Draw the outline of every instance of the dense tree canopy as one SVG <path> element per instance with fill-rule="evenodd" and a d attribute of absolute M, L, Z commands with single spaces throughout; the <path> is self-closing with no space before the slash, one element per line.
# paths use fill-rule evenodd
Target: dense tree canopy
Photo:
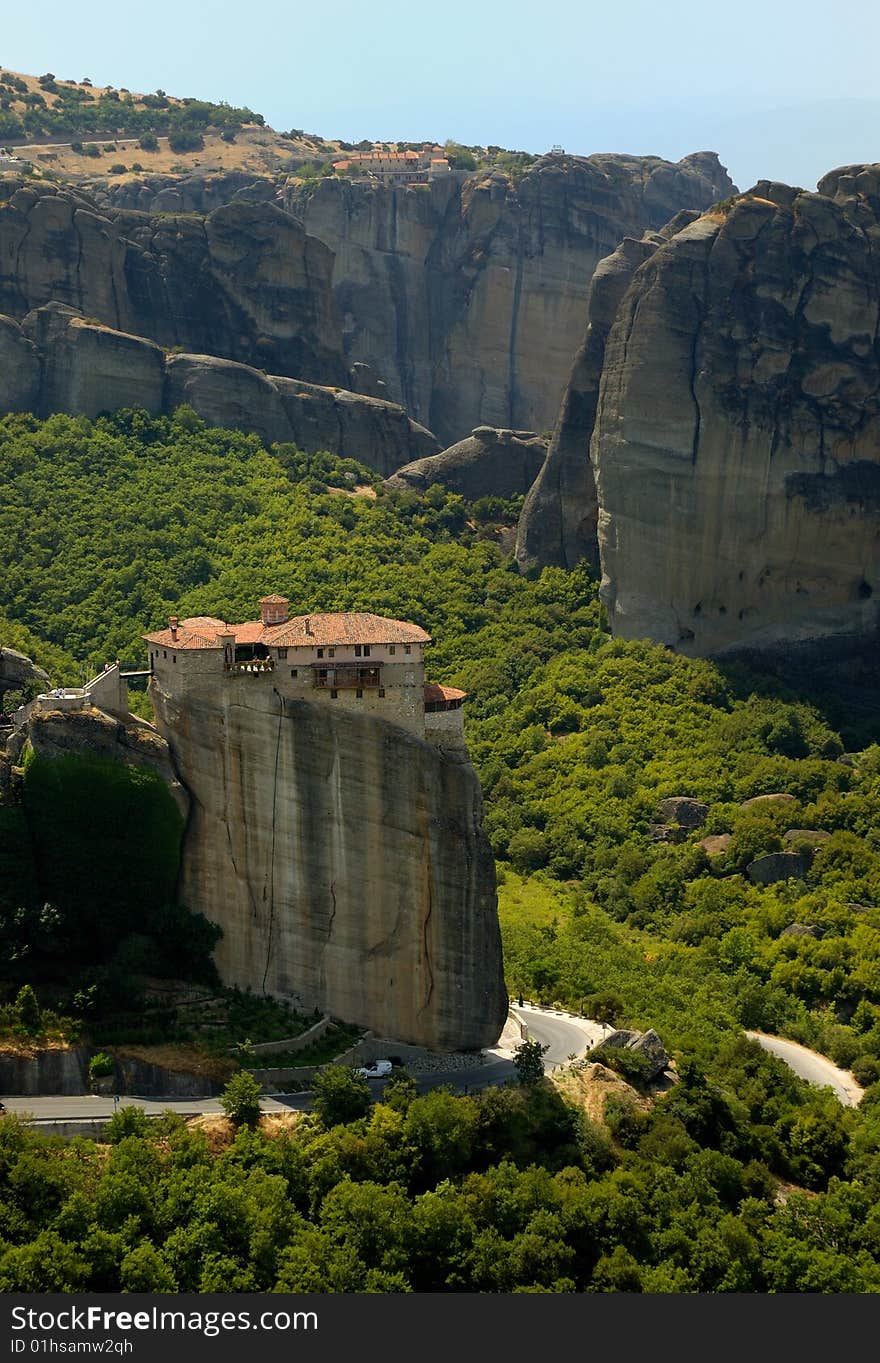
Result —
<path fill-rule="evenodd" d="M 678 1064 L 681 1082 L 651 1105 L 615 1096 L 597 1127 L 541 1082 L 464 1099 L 442 1091 L 417 1098 L 401 1077 L 377 1107 L 348 1074 L 328 1074 L 315 1115 L 278 1140 L 244 1128 L 221 1155 L 175 1123 L 118 1133 L 109 1162 L 84 1144 L 56 1148 L 6 1122 L 0 1128 L 0 1289 L 394 1291 L 878 1291 L 880 1004 L 880 754 L 860 716 L 843 738 L 834 695 L 606 635 L 595 582 L 585 568 L 519 577 L 506 550 L 516 506 L 491 500 L 471 505 L 441 489 L 392 495 L 356 463 L 205 426 L 186 408 L 171 419 L 130 411 L 98 419 L 8 416 L 0 424 L 0 639 L 28 652 L 60 682 L 114 658 L 142 658 L 140 635 L 174 613 L 249 619 L 266 591 L 284 591 L 293 611 L 368 610 L 413 620 L 431 632 L 430 674 L 468 690 L 467 736 L 486 796 L 486 823 L 500 867 L 500 906 L 509 989 L 617 1024 L 656 1028 Z M 70 905 L 46 873 L 39 820 L 64 818 L 65 791 L 100 784 L 100 771 L 44 770 L 27 767 L 24 805 L 0 806 L 0 945 L 9 963 L 8 1012 L 20 987 L 53 957 L 73 911 L 134 970 L 145 944 L 128 941 L 137 896 L 115 880 L 103 900 Z M 811 1091 L 741 1036 L 743 1027 L 782 1032 L 825 1051 L 870 1087 L 859 1112 L 844 1112 L 828 1093 Z M 161 842 L 179 836 L 149 781 L 104 794 Z M 783 849 L 805 852 L 797 877 L 753 884 L 749 863 Z M 662 815 L 661 800 L 685 795 L 707 807 L 695 830 Z M 172 904 L 162 932 L 177 941 L 202 930 Z"/>

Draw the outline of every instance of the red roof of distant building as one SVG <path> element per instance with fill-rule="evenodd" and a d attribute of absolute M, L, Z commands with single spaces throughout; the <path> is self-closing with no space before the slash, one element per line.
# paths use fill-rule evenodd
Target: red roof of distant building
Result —
<path fill-rule="evenodd" d="M 417 625 L 368 613 L 334 613 L 292 617 L 280 624 L 264 625 L 260 620 L 231 625 L 211 617 L 195 617 L 179 621 L 174 639 L 170 627 L 141 636 L 149 643 L 180 649 L 221 648 L 216 635 L 227 633 L 234 634 L 236 644 L 256 644 L 287 647 L 301 647 L 355 644 L 430 643 L 430 636 Z"/>

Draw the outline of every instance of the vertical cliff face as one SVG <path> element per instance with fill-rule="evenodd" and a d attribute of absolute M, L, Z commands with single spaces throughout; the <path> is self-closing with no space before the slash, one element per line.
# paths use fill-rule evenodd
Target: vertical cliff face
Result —
<path fill-rule="evenodd" d="M 682 207 L 702 208 L 730 193 L 734 186 L 714 155 L 706 152 L 673 165 L 653 157 L 547 157 L 536 163 L 515 188 L 504 174 L 492 173 L 444 178 L 428 186 L 392 187 L 326 179 L 313 190 L 288 190 L 286 204 L 334 253 L 333 288 L 342 318 L 348 360 L 368 362 L 386 381 L 393 397 L 450 443 L 478 424 L 541 430 L 553 424 L 574 351 L 582 339 L 586 298 L 593 270 L 624 236 L 660 226 Z"/>
<path fill-rule="evenodd" d="M 873 636 L 878 625 L 880 494 L 880 166 L 836 172 L 814 194 L 764 182 L 726 210 L 704 216 L 660 247 L 636 273 L 608 336 L 592 448 L 599 504 L 598 531 L 605 601 L 616 634 L 654 638 L 691 653 L 719 653 L 738 648 L 775 648 L 795 642 Z"/>
<path fill-rule="evenodd" d="M 643 239 L 625 238 L 612 254 L 599 263 L 593 276 L 588 300 L 586 337 L 575 358 L 545 462 L 527 494 L 518 526 L 516 555 L 521 571 L 550 564 L 569 568 L 584 558 L 598 568 L 598 504 L 595 480 L 588 453 L 598 405 L 598 398 L 608 333 L 634 273 L 663 240 L 658 234 L 647 234 Z"/>
<path fill-rule="evenodd" d="M 300 223 L 273 203 L 237 202 L 221 206 L 208 215 L 159 216 L 99 209 L 93 200 L 70 187 L 0 177 L 0 312 L 18 318 L 51 301 L 66 305 L 111 328 L 170 346 L 224 357 L 316 383 L 346 384 L 349 373 L 342 354 L 341 328 L 330 288 L 332 257 L 325 244 L 308 235 Z"/>
<path fill-rule="evenodd" d="M 318 1007 L 391 1037 L 443 1049 L 478 1047 L 496 1041 L 506 1014 L 493 860 L 482 826 L 481 794 L 475 774 L 465 756 L 443 753 L 383 722 L 328 710 L 324 705 L 281 700 L 268 688 L 251 691 L 243 704 L 238 692 L 207 694 L 180 706 L 153 683 L 153 699 L 179 773 L 193 800 L 184 846 L 181 893 L 184 902 L 220 924 L 225 934 L 216 954 L 221 974 L 230 983 L 295 997 L 304 1008 Z"/>

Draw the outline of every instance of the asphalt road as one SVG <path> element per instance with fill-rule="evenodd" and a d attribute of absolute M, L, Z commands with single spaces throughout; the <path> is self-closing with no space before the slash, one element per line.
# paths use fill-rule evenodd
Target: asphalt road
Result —
<path fill-rule="evenodd" d="M 549 1046 L 544 1058 L 548 1070 L 567 1062 L 571 1054 L 580 1056 L 600 1039 L 606 1029 L 602 1025 L 556 1011 L 525 1005 L 510 1010 L 526 1026 L 529 1036 Z M 114 1114 L 113 1097 L 86 1095 L 68 1096 L 53 1095 L 7 1097 L 4 1101 L 9 1112 L 27 1113 L 36 1121 L 85 1121 L 106 1119 Z M 482 1059 L 470 1067 L 436 1071 L 417 1075 L 416 1081 L 420 1093 L 446 1085 L 458 1091 L 469 1092 L 516 1079 L 516 1072 L 509 1049 L 496 1048 L 482 1053 Z M 118 1106 L 138 1106 L 152 1116 L 171 1110 L 185 1116 L 222 1112 L 217 1098 L 202 1098 L 167 1100 L 124 1096 Z M 262 1111 L 307 1110 L 312 1099 L 309 1093 L 276 1095 L 261 1100 Z M 385 1079 L 369 1080 L 371 1090 L 377 1098 L 381 1095 Z"/>
<path fill-rule="evenodd" d="M 757 1042 L 767 1051 L 780 1059 L 802 1078 L 814 1085 L 831 1087 L 841 1103 L 847 1106 L 857 1106 L 864 1092 L 854 1079 L 851 1073 L 837 1067 L 827 1058 L 792 1041 L 776 1036 L 748 1030 L 746 1035 Z"/>

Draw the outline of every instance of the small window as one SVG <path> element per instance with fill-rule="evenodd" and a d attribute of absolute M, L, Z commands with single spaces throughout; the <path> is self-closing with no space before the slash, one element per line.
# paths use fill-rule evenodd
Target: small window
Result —
<path fill-rule="evenodd" d="M 404 646 L 404 651 L 407 655 L 411 654 L 411 646 L 408 644 Z"/>
<path fill-rule="evenodd" d="M 335 647 L 330 647 L 328 650 L 328 657 L 335 657 L 335 651 L 336 653 Z"/>
<path fill-rule="evenodd" d="M 356 692 L 356 698 L 361 699 L 363 698 L 363 690 L 361 689 L 357 689 Z"/>
<path fill-rule="evenodd" d="M 296 678 L 298 674 L 298 669 L 292 668 L 290 671 L 291 678 Z"/>
<path fill-rule="evenodd" d="M 389 648 L 389 654 L 393 656 L 396 652 L 396 646 L 394 645 L 390 645 Z"/>
<path fill-rule="evenodd" d="M 172 658 L 172 662 L 175 663 L 176 663 L 176 655 L 173 655 Z"/>
<path fill-rule="evenodd" d="M 286 659 L 288 655 L 288 651 L 287 648 L 278 648 L 278 655 L 279 659 Z"/>
<path fill-rule="evenodd" d="M 317 650 L 317 658 L 324 658 L 324 649 L 320 647 Z"/>
<path fill-rule="evenodd" d="M 339 698 L 338 697 L 338 691 L 332 688 L 330 694 L 333 699 Z"/>
<path fill-rule="evenodd" d="M 381 687 L 378 690 L 378 695 L 381 699 L 385 697 L 385 688 Z"/>
<path fill-rule="evenodd" d="M 371 654 L 371 645 L 363 645 L 363 656 L 368 658 Z"/>
<path fill-rule="evenodd" d="M 354 653 L 356 657 L 362 657 L 362 645 L 355 645 Z"/>
<path fill-rule="evenodd" d="M 165 650 L 163 650 L 163 659 L 167 659 L 167 651 Z"/>

